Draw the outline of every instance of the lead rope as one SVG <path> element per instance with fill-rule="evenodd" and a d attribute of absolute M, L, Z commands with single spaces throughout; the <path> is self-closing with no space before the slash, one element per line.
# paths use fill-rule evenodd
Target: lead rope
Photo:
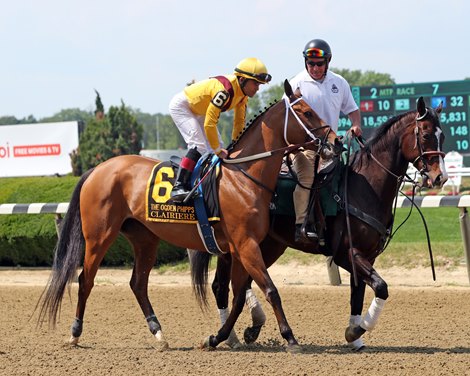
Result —
<path fill-rule="evenodd" d="M 348 180 L 349 164 L 349 160 L 351 149 L 351 137 L 348 138 L 348 143 L 346 163 L 347 169 L 346 167 L 345 175 L 344 192 L 345 210 L 347 230 L 349 243 L 349 251 L 351 262 L 354 285 L 357 288 L 358 286 L 357 272 L 355 262 L 355 254 L 352 242 L 352 238 L 350 220 L 349 214 L 348 195 Z"/>

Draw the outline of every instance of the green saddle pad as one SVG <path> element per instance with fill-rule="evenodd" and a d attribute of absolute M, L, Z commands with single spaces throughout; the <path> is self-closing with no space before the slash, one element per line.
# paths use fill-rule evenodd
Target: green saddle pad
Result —
<path fill-rule="evenodd" d="M 295 216 L 295 209 L 293 201 L 293 195 L 296 185 L 296 181 L 290 176 L 280 176 L 277 183 L 276 190 L 276 196 L 272 201 L 273 214 L 278 215 L 282 215 Z M 335 216 L 340 209 L 338 203 L 333 198 L 334 194 L 339 194 L 340 190 L 340 183 L 344 168 L 343 163 L 339 163 L 337 168 L 336 168 L 330 173 L 333 174 L 331 181 L 320 189 L 320 197 L 322 210 L 325 216 Z M 320 180 L 323 177 L 319 176 Z"/>

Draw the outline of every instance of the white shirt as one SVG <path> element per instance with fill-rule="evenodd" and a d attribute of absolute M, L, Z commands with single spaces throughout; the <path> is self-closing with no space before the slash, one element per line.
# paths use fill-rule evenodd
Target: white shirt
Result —
<path fill-rule="evenodd" d="M 348 82 L 341 76 L 329 70 L 322 82 L 312 79 L 306 68 L 289 81 L 294 91 L 299 88 L 303 98 L 316 113 L 337 133 L 340 111 L 346 115 L 358 109 L 357 105 L 354 100 Z"/>

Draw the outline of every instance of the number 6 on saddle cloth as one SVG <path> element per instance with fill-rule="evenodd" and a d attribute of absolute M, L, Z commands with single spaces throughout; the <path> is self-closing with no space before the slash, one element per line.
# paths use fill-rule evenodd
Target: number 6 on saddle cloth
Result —
<path fill-rule="evenodd" d="M 220 221 L 220 215 L 216 181 L 220 168 L 220 158 L 213 154 L 205 154 L 197 163 L 191 177 L 191 183 L 192 191 L 183 202 L 168 202 L 174 182 L 180 159 L 173 157 L 168 161 L 158 163 L 153 169 L 147 184 L 146 207 L 146 220 L 157 222 L 185 223 L 192 224 L 197 223 L 199 234 L 208 252 L 217 256 L 222 253 L 215 239 L 214 232 L 211 224 Z"/>

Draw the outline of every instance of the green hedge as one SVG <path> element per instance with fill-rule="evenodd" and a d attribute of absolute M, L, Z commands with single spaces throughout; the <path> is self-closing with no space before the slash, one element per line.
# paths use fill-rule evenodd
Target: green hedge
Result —
<path fill-rule="evenodd" d="M 51 266 L 53 257 L 53 251 L 57 238 L 55 223 L 55 214 L 19 214 L 17 215 L 0 215 L 0 266 Z M 7 203 L 51 203 L 68 202 L 72 192 L 79 178 L 71 176 L 61 177 L 0 178 L 0 204 Z M 123 236 L 119 236 L 106 255 L 102 265 L 109 266 L 127 266 L 133 264 L 134 256 L 130 245 Z M 186 256 L 185 249 L 171 245 L 161 240 L 159 247 L 157 265 L 174 263 L 183 260 Z"/>

